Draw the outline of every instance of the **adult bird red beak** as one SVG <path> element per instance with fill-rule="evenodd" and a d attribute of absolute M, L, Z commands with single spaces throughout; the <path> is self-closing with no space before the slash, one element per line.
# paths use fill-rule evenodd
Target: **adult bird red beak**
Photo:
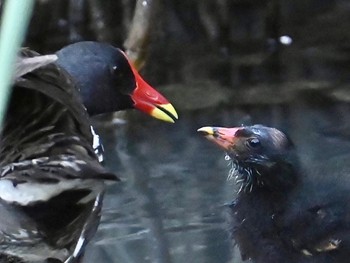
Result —
<path fill-rule="evenodd" d="M 207 126 L 199 129 L 197 131 L 203 135 L 209 140 L 212 141 L 219 146 L 225 150 L 228 150 L 236 144 L 238 139 L 239 139 L 235 133 L 243 127 L 228 128 L 220 127 L 211 127 Z"/>
<path fill-rule="evenodd" d="M 131 97 L 134 102 L 134 107 L 158 119 L 169 122 L 174 123 L 178 119 L 178 115 L 175 109 L 172 105 L 166 98 L 153 88 L 143 79 L 135 68 L 129 60 L 129 63 L 135 77 L 136 83 L 136 87 L 131 96 Z"/>

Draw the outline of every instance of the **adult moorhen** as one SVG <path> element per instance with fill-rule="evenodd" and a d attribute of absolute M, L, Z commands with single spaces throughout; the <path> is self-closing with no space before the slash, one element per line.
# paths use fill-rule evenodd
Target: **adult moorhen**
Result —
<path fill-rule="evenodd" d="M 305 169 L 301 167 L 293 143 L 284 133 L 277 129 L 259 125 L 233 128 L 211 127 L 201 127 L 198 131 L 225 150 L 230 158 L 232 165 L 228 178 L 234 178 L 239 187 L 235 201 L 230 205 L 231 225 L 232 236 L 239 247 L 243 261 L 249 259 L 254 262 L 261 263 L 275 263 L 279 262 L 294 263 L 341 263 L 349 262 L 350 254 L 350 193 L 349 174 L 347 170 L 329 172 L 321 166 L 312 170 L 312 174 L 308 174 Z"/>
<path fill-rule="evenodd" d="M 158 92 L 145 82 L 121 50 L 114 47 L 108 44 L 90 41 L 85 41 L 66 46 L 56 53 L 58 57 L 57 64 L 69 73 L 76 85 L 85 106 L 89 114 L 93 115 L 135 108 L 140 110 L 156 118 L 173 123 L 178 117 L 178 116 L 173 106 Z"/>
<path fill-rule="evenodd" d="M 57 63 L 59 66 L 68 72 L 77 88 L 84 104 L 90 116 L 100 114 L 135 108 L 161 120 L 173 123 L 178 117 L 177 112 L 167 99 L 145 82 L 123 52 L 119 49 L 108 44 L 90 41 L 84 41 L 69 45 L 56 52 L 58 58 Z M 95 131 L 91 128 L 94 138 L 94 148 L 99 157 L 100 162 L 103 160 L 103 148 L 99 141 L 99 136 L 95 134 Z"/>
<path fill-rule="evenodd" d="M 57 63 L 52 63 L 56 56 L 40 56 L 31 50 L 23 49 L 17 67 L 13 89 L 1 134 L 0 147 L 0 262 L 76 262 L 81 259 L 85 245 L 95 233 L 99 221 L 105 183 L 117 181 L 117 177 L 105 169 L 100 163 L 93 147 L 93 135 L 89 115 L 135 107 L 150 114 L 154 117 L 168 121 L 172 121 L 177 118 L 176 112 L 166 99 L 144 82 L 121 51 L 109 45 L 93 42 L 81 42 L 64 48 L 56 54 L 59 58 Z"/>

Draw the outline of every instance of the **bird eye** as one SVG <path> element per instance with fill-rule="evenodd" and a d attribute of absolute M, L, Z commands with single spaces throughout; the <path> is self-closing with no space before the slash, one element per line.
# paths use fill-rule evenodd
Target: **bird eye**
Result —
<path fill-rule="evenodd" d="M 258 148 L 260 145 L 261 144 L 259 139 L 257 138 L 251 138 L 247 140 L 247 145 L 251 148 Z"/>
<path fill-rule="evenodd" d="M 123 74 L 120 68 L 121 67 L 119 67 L 116 65 L 115 65 L 111 67 L 112 74 L 116 77 L 120 78 L 120 76 L 121 78 Z"/>
<path fill-rule="evenodd" d="M 111 67 L 111 70 L 113 74 L 119 74 L 120 72 L 120 68 L 117 66 L 115 65 Z"/>

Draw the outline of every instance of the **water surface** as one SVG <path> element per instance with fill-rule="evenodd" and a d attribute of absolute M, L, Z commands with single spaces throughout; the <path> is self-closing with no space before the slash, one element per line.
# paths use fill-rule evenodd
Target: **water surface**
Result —
<path fill-rule="evenodd" d="M 106 165 L 121 176 L 122 182 L 108 188 L 103 211 L 103 218 L 97 234 L 88 249 L 85 262 L 180 262 L 204 263 L 209 262 L 223 263 L 228 262 L 240 262 L 238 253 L 234 248 L 228 232 L 226 204 L 233 200 L 237 189 L 232 181 L 226 181 L 229 168 L 224 153 L 196 133 L 197 128 L 207 125 L 233 126 L 258 123 L 279 127 L 290 135 L 295 143 L 304 166 L 308 167 L 329 161 L 330 170 L 339 168 L 346 163 L 332 162 L 329 157 L 343 157 L 347 161 L 350 147 L 348 128 L 350 107 L 346 104 L 319 97 L 302 96 L 289 103 L 276 105 L 238 106 L 209 108 L 201 110 L 180 112 L 180 120 L 172 125 L 151 119 L 133 112 L 125 124 L 99 127 L 106 150 Z"/>

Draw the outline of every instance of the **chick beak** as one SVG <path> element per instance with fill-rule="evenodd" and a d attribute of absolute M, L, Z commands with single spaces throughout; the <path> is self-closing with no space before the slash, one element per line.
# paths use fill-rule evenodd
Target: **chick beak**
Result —
<path fill-rule="evenodd" d="M 237 137 L 236 132 L 241 129 L 241 127 L 233 128 L 215 127 L 211 127 L 207 126 L 199 129 L 197 131 L 207 138 L 209 140 L 213 142 L 223 149 L 228 150 L 236 144 L 239 138 Z"/>
<path fill-rule="evenodd" d="M 139 110 L 144 112 L 158 119 L 168 122 L 174 123 L 178 119 L 178 115 L 175 109 L 164 96 L 157 91 L 153 88 L 145 81 L 143 79 L 134 67 L 130 64 L 135 77 L 136 83 L 136 87 L 131 96 L 134 103 L 134 107 Z"/>

